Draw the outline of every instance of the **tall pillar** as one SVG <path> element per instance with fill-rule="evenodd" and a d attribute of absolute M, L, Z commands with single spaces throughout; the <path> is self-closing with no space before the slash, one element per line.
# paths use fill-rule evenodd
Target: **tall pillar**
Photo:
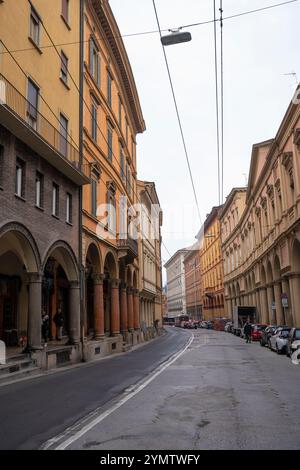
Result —
<path fill-rule="evenodd" d="M 69 342 L 72 344 L 78 344 L 80 341 L 80 289 L 78 281 L 71 281 L 69 291 Z"/>
<path fill-rule="evenodd" d="M 140 328 L 140 302 L 139 291 L 136 289 L 134 292 L 133 302 L 134 318 L 134 328 L 135 330 L 139 330 Z"/>
<path fill-rule="evenodd" d="M 256 306 L 257 315 L 257 319 L 255 319 L 259 322 L 260 321 L 262 322 L 261 304 L 260 299 L 260 295 L 259 290 L 256 290 L 255 293 L 255 301 L 254 305 Z"/>
<path fill-rule="evenodd" d="M 95 339 L 100 339 L 104 337 L 104 307 L 103 290 L 103 286 L 104 274 L 95 274 L 94 277 L 94 319 Z"/>
<path fill-rule="evenodd" d="M 299 306 L 300 292 L 300 279 L 299 275 L 293 275 L 289 280 L 291 295 L 292 303 L 291 313 L 292 325 L 290 326 L 297 326 L 300 322 Z"/>
<path fill-rule="evenodd" d="M 29 273 L 29 287 L 28 310 L 28 339 L 27 348 L 30 350 L 41 349 L 41 323 L 42 301 L 42 276 L 37 273 Z"/>
<path fill-rule="evenodd" d="M 120 315 L 119 294 L 119 285 L 120 281 L 117 279 L 113 279 L 111 283 L 111 334 L 112 336 L 116 336 L 120 334 Z"/>
<path fill-rule="evenodd" d="M 267 320 L 268 324 L 271 324 L 272 322 L 272 304 L 274 300 L 273 292 L 273 288 L 272 286 L 268 286 L 267 289 L 267 303 L 268 301 L 267 310 Z"/>
<path fill-rule="evenodd" d="M 261 319 L 262 323 L 267 323 L 268 321 L 268 305 L 267 292 L 266 288 L 260 288 L 260 295 L 261 313 Z"/>
<path fill-rule="evenodd" d="M 282 293 L 286 294 L 288 299 L 288 307 L 286 308 L 283 307 L 283 324 L 291 326 L 292 324 L 292 312 L 291 314 L 292 308 L 292 303 L 290 287 L 288 278 L 283 278 L 281 283 L 282 289 Z"/>
<path fill-rule="evenodd" d="M 280 282 L 276 282 L 274 285 L 275 302 L 276 310 L 276 315 L 275 324 L 280 325 L 284 325 L 284 319 L 282 303 L 281 296 L 281 289 Z"/>
<path fill-rule="evenodd" d="M 127 293 L 126 284 L 122 282 L 121 287 L 121 303 L 120 308 L 121 310 L 120 315 L 121 333 L 124 334 L 127 330 L 128 332 L 128 321 L 127 302 Z"/>
<path fill-rule="evenodd" d="M 127 304 L 128 322 L 128 327 L 129 331 L 133 331 L 134 329 L 134 320 L 133 301 L 133 292 L 132 288 L 128 288 L 127 291 Z"/>

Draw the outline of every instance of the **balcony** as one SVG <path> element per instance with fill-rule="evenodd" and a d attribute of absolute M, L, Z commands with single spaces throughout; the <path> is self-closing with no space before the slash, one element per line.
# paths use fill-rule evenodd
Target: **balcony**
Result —
<path fill-rule="evenodd" d="M 204 293 L 206 297 L 210 298 L 214 298 L 215 294 L 215 287 L 205 287 L 204 289 Z"/>
<path fill-rule="evenodd" d="M 125 262 L 128 264 L 133 263 L 134 259 L 138 257 L 138 244 L 137 240 L 135 240 L 129 237 L 125 238 L 122 238 L 118 240 L 119 259 L 120 258 L 126 258 Z"/>
<path fill-rule="evenodd" d="M 0 73 L 0 121 L 9 131 L 57 169 L 76 184 L 81 186 L 90 182 L 90 164 L 85 160 L 81 164 L 79 151 L 73 145 L 69 140 L 69 137 L 65 137 L 36 109 L 32 107 L 27 99 Z M 35 116 L 34 122 L 29 120 L 28 110 L 33 108 Z"/>

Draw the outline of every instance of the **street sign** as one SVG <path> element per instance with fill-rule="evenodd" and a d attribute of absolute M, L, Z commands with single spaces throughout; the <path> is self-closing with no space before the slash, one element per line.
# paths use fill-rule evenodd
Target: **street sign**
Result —
<path fill-rule="evenodd" d="M 272 308 L 272 311 L 276 310 L 276 304 L 274 300 L 272 303 L 271 310 Z"/>
<path fill-rule="evenodd" d="M 288 306 L 288 295 L 286 293 L 282 293 L 281 295 L 282 305 L 283 308 L 288 308 L 289 304 Z"/>

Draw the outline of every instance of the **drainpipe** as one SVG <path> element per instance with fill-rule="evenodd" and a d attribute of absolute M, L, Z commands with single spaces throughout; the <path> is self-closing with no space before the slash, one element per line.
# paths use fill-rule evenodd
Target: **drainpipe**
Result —
<path fill-rule="evenodd" d="M 84 0 L 80 0 L 80 32 L 79 55 L 79 91 L 80 89 L 79 98 L 79 139 L 80 163 L 82 166 L 83 160 L 83 89 L 83 81 L 84 37 Z M 82 230 L 82 205 L 83 189 L 81 185 L 79 188 L 79 246 L 78 254 L 79 252 L 80 288 L 80 341 L 82 348 L 82 353 L 83 355 L 84 334 L 83 307 L 84 285 L 84 267 L 82 263 L 82 243 L 83 239 Z"/>

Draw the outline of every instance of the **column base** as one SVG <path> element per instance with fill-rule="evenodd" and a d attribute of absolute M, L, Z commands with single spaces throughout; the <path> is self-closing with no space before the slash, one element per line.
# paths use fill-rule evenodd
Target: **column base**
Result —
<path fill-rule="evenodd" d="M 104 333 L 102 334 L 96 334 L 93 339 L 94 340 L 98 341 L 98 340 L 102 341 L 101 340 L 105 339 L 106 335 Z"/>

